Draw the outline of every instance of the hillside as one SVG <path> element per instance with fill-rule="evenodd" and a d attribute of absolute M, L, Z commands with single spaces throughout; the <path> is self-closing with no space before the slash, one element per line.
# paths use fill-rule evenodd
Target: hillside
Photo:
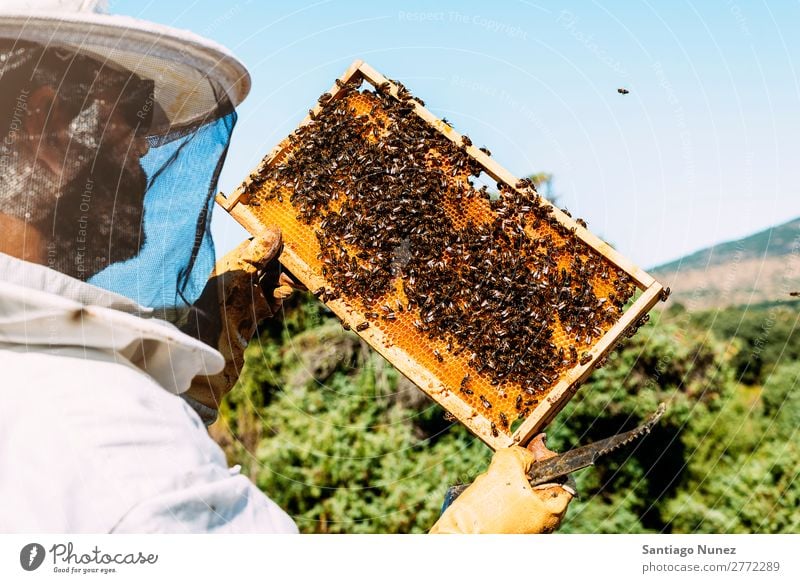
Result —
<path fill-rule="evenodd" d="M 648 270 L 654 277 L 672 289 L 672 304 L 678 302 L 691 310 L 788 300 L 790 291 L 800 291 L 800 217 L 738 240 L 724 242 L 698 251 L 679 259 Z"/>

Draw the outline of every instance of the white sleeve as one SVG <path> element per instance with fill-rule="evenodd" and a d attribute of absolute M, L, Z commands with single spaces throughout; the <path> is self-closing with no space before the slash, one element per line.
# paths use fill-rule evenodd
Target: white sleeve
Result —
<path fill-rule="evenodd" d="M 3 372 L 0 414 L 0 531 L 17 532 L 298 532 L 293 520 L 243 476 L 228 468 L 223 452 L 208 435 L 198 415 L 179 397 L 169 393 L 145 374 L 114 355 L 97 350 L 69 349 L 51 350 L 0 344 L 0 368 Z"/>

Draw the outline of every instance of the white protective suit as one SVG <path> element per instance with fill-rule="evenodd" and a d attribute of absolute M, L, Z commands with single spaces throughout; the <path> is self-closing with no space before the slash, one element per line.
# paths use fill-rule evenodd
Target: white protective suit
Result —
<path fill-rule="evenodd" d="M 98 533 L 113 532 L 298 532 L 291 518 L 234 468 L 228 469 L 223 451 L 210 439 L 198 415 L 180 396 L 197 374 L 214 374 L 223 368 L 223 358 L 216 350 L 186 335 L 167 322 L 147 317 L 148 310 L 121 296 L 84 283 L 45 267 L 0 254 L 0 509 L 0 532 Z"/>

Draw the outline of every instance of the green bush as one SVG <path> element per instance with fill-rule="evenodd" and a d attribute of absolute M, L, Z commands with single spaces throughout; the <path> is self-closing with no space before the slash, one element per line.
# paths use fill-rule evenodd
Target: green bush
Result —
<path fill-rule="evenodd" d="M 800 423 L 800 398 L 797 391 L 800 364 L 792 362 L 797 335 L 779 319 L 772 323 L 755 378 L 742 374 L 743 352 L 759 328 L 753 323 L 740 338 L 734 323 L 763 317 L 729 311 L 717 316 L 672 310 L 657 316 L 592 376 L 547 430 L 551 448 L 563 451 L 639 425 L 663 401 L 669 405 L 666 415 L 650 435 L 633 448 L 621 450 L 575 475 L 582 497 L 571 504 L 562 532 L 790 532 L 798 530 L 798 462 L 797 428 Z M 225 402 L 213 434 L 236 463 L 307 532 L 424 532 L 434 523 L 448 485 L 470 481 L 488 465 L 491 451 L 459 425 L 445 420 L 443 412 L 352 333 L 345 332 L 323 305 L 309 296 L 286 304 L 284 318 L 269 323 L 248 349 L 241 381 Z M 780 341 L 783 351 L 771 345 Z M 742 384 L 754 378 L 759 384 Z"/>

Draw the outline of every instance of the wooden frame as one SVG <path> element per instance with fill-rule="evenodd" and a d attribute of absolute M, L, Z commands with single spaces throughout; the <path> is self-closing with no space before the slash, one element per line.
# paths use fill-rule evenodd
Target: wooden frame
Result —
<path fill-rule="evenodd" d="M 659 301 L 663 287 L 649 275 L 553 205 L 553 214 L 560 223 L 574 231 L 574 235 L 618 268 L 626 272 L 642 293 L 625 311 L 620 318 L 589 350 L 591 360 L 582 365 L 576 365 L 566 373 L 510 436 L 503 433 L 493 435 L 490 421 L 475 410 L 457 394 L 457 387 L 446 387 L 436 375 L 416 361 L 405 351 L 391 342 L 379 328 L 373 326 L 357 333 L 417 386 L 463 423 L 494 450 L 514 444 L 524 444 L 547 425 L 576 392 L 578 387 L 627 331 L 632 326 Z M 249 177 L 228 198 L 218 194 L 217 202 L 250 233 L 256 235 L 266 228 L 247 205 L 249 201 L 246 193 Z M 326 280 L 316 273 L 287 245 L 280 258 L 281 263 L 309 289 L 316 289 L 327 284 Z M 392 96 L 397 97 L 397 86 L 363 61 L 358 60 L 353 63 L 339 79 L 343 84 L 364 80 L 376 87 L 387 82 Z M 493 159 L 474 146 L 467 146 L 466 151 L 494 179 L 516 190 L 517 178 Z M 463 136 L 434 115 L 419 103 L 414 102 L 415 113 L 458 146 Z M 325 303 L 340 319 L 355 331 L 357 325 L 364 317 L 339 298 Z M 257 172 L 282 155 L 290 145 L 287 137 L 267 155 L 255 170 Z M 329 91 L 333 99 L 340 97 L 343 90 L 336 82 Z M 314 115 L 320 112 L 322 106 L 318 104 L 312 109 Z M 301 126 L 311 121 L 310 114 L 301 122 Z"/>

